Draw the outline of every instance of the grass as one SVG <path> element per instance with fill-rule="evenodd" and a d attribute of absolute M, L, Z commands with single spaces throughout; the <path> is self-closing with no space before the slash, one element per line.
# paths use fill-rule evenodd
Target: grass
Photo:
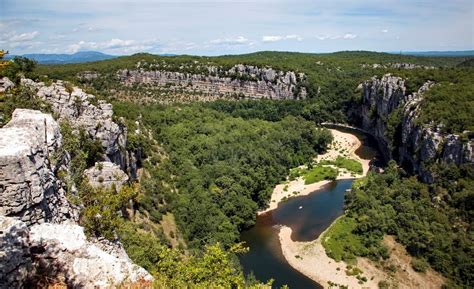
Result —
<path fill-rule="evenodd" d="M 311 184 L 317 182 L 324 180 L 334 180 L 337 178 L 338 174 L 338 170 L 334 168 L 330 167 L 327 167 L 318 165 L 309 170 L 305 172 L 303 176 L 305 181 L 305 185 Z"/>
<path fill-rule="evenodd" d="M 321 164 L 330 165 L 334 165 L 340 168 L 342 168 L 346 169 L 351 172 L 358 174 L 362 174 L 363 173 L 363 169 L 362 165 L 359 161 L 352 159 L 347 158 L 340 156 L 338 156 L 335 161 L 321 161 L 320 165 Z"/>
<path fill-rule="evenodd" d="M 352 233 L 356 226 L 356 221 L 353 219 L 346 216 L 342 216 L 337 220 L 333 224 L 324 234 L 322 238 L 322 244 L 325 249 L 328 256 L 332 258 L 337 261 L 343 260 L 347 262 L 355 261 L 356 257 L 352 252 L 361 252 L 366 250 L 362 243 L 360 238 L 356 235 Z"/>

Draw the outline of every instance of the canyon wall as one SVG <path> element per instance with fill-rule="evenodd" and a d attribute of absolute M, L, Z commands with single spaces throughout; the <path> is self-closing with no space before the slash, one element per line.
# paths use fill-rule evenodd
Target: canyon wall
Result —
<path fill-rule="evenodd" d="M 285 99 L 306 99 L 307 93 L 304 84 L 306 76 L 301 73 L 277 71 L 271 68 L 261 68 L 254 66 L 238 64 L 228 70 L 214 66 L 209 66 L 205 68 L 207 71 L 199 73 L 174 72 L 161 69 L 159 70 L 154 68 L 142 69 L 139 62 L 137 69 L 125 69 L 117 72 L 118 79 L 125 85 L 141 84 L 160 88 L 168 91 L 175 92 L 197 93 L 208 100 L 213 100 L 221 98 L 241 98 L 274 99 L 280 100 Z"/>
<path fill-rule="evenodd" d="M 62 139 L 58 123 L 49 115 L 34 110 L 16 109 L 10 122 L 0 129 L 0 215 L 16 217 L 23 221 L 28 225 L 47 222 L 53 222 L 58 223 L 70 219 L 77 220 L 77 213 L 67 201 L 63 185 L 56 175 L 54 165 L 50 160 L 50 156 L 61 147 Z"/>
<path fill-rule="evenodd" d="M 66 285 L 71 288 L 109 288 L 137 282 L 151 282 L 152 278 L 150 274 L 130 260 L 119 242 L 110 242 L 104 239 L 86 238 L 83 228 L 77 224 L 80 208 L 71 204 L 67 197 L 66 186 L 60 172 L 69 172 L 70 164 L 70 153 L 63 149 L 64 140 L 58 123 L 51 114 L 29 109 L 17 109 L 13 112 L 12 119 L 4 127 L 0 128 L 0 288 L 33 288 L 52 280 Z M 130 168 L 130 163 L 135 162 L 126 149 L 127 131 L 112 119 L 112 108 L 110 104 L 99 101 L 94 106 L 90 101 L 93 97 L 74 87 L 69 94 L 61 81 L 48 86 L 28 80 L 22 80 L 23 85 L 33 89 L 37 96 L 52 106 L 55 116 L 62 120 L 68 120 L 75 130 L 82 128 L 95 140 L 99 140 L 104 148 L 103 161 L 87 171 L 93 185 L 105 181 L 104 186 L 114 185 L 118 188 L 130 178 L 120 168 Z M 8 91 L 9 87 L 4 87 L 4 91 Z"/>
<path fill-rule="evenodd" d="M 361 101 L 352 112 L 352 116 L 358 126 L 370 133 L 376 138 L 385 160 L 395 159 L 407 169 L 413 173 L 419 174 L 423 181 L 431 183 L 434 177 L 428 166 L 436 162 L 452 163 L 459 165 L 466 163 L 474 164 L 474 158 L 473 152 L 474 142 L 464 140 L 457 134 L 441 133 L 442 124 L 438 123 L 428 124 L 421 124 L 417 121 L 423 101 L 424 93 L 434 84 L 428 80 L 417 92 L 408 95 L 404 79 L 387 74 L 380 78 L 374 77 L 361 84 L 362 96 Z"/>
<path fill-rule="evenodd" d="M 58 81 L 48 85 L 42 82 L 35 82 L 29 79 L 22 79 L 22 85 L 29 87 L 34 90 L 39 98 L 50 104 L 59 121 L 67 120 L 71 125 L 75 129 L 83 128 L 92 138 L 100 141 L 105 151 L 104 160 L 117 164 L 123 170 L 129 174 L 132 179 L 136 178 L 137 164 L 140 160 L 141 153 L 137 151 L 127 151 L 126 147 L 127 141 L 127 132 L 126 127 L 119 122 L 113 121 L 113 114 L 112 105 L 102 100 L 97 100 L 94 95 L 85 93 L 83 90 L 77 87 L 67 87 L 64 82 Z"/>

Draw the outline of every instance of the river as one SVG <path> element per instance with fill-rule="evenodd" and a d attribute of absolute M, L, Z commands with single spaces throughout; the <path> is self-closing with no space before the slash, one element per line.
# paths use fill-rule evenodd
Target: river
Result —
<path fill-rule="evenodd" d="M 278 235 L 280 226 L 284 225 L 292 228 L 292 241 L 309 241 L 314 240 L 339 216 L 343 213 L 345 191 L 351 188 L 353 180 L 346 180 L 332 181 L 322 188 L 307 195 L 294 197 L 279 204 L 277 208 L 257 217 L 256 225 L 248 230 L 241 233 L 241 240 L 250 248 L 249 252 L 239 257 L 244 273 L 248 274 L 252 273 L 257 280 L 264 282 L 270 279 L 274 279 L 273 288 L 278 288 L 285 284 L 292 288 L 302 289 L 307 288 L 323 288 L 319 284 L 304 275 L 289 265 L 282 254 Z M 355 135 L 361 140 L 362 144 L 355 152 L 360 158 L 377 160 L 374 140 L 361 132 L 346 128 L 330 126 L 344 132 L 349 132 Z"/>

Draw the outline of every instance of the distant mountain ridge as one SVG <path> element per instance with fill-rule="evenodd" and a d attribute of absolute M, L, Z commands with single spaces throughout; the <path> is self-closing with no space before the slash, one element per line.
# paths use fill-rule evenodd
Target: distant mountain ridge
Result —
<path fill-rule="evenodd" d="M 91 62 L 105 60 L 115 58 L 119 56 L 110 55 L 95 51 L 81 51 L 73 54 L 25 54 L 20 56 L 29 58 L 34 60 L 41 64 L 59 64 L 78 63 Z M 11 55 L 6 58 L 9 59 L 13 58 L 18 55 Z"/>
<path fill-rule="evenodd" d="M 416 56 L 426 56 L 437 57 L 441 57 L 460 56 L 458 57 L 474 56 L 474 50 L 466 50 L 464 51 L 408 51 L 394 52 L 390 52 L 388 53 L 395 54 L 409 55 Z"/>

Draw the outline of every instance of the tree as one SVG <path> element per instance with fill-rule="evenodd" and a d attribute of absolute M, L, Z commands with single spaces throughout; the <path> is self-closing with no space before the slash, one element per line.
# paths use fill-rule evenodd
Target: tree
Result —
<path fill-rule="evenodd" d="M 12 60 L 11 60 L 3 71 L 0 71 L 3 75 L 14 81 L 18 83 L 21 77 L 30 77 L 30 78 L 34 76 L 33 72 L 37 64 L 36 61 L 27 58 L 25 57 L 17 56 Z"/>
<path fill-rule="evenodd" d="M 8 51 L 0 50 L 0 75 L 2 74 L 2 70 L 6 68 L 10 63 L 9 61 L 4 61 L 3 59 L 6 54 L 8 54 Z"/>

